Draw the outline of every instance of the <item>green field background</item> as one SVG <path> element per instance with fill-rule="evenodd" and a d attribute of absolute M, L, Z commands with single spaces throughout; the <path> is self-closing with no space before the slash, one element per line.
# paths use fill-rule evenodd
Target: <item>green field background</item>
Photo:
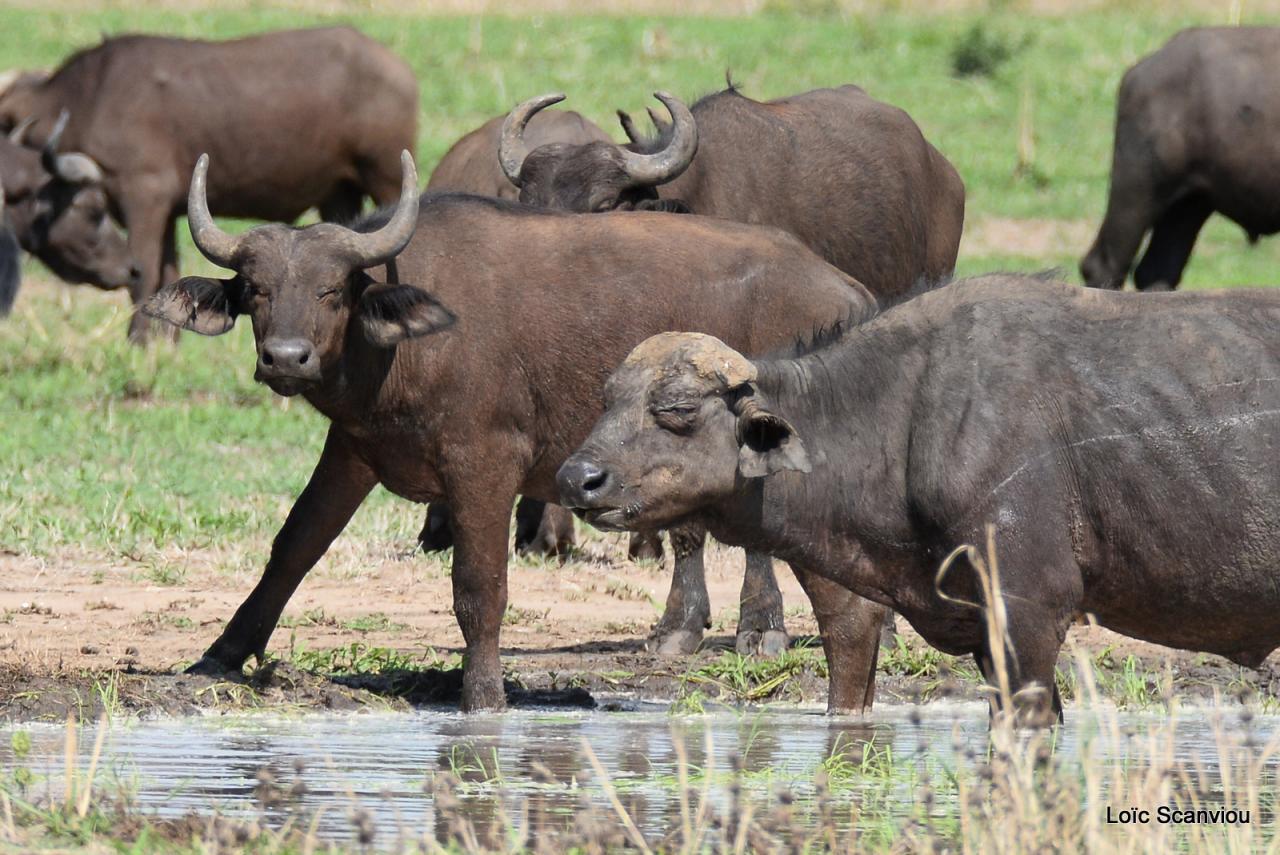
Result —
<path fill-rule="evenodd" d="M 616 134 L 615 109 L 643 110 L 659 87 L 690 99 L 722 87 L 727 70 L 749 96 L 767 98 L 850 81 L 907 110 L 959 170 L 968 187 L 967 232 L 959 272 L 1058 267 L 1071 279 L 1105 207 L 1116 87 L 1125 68 L 1185 26 L 1226 22 L 1228 3 L 1219 11 L 1164 11 L 1141 4 L 1053 17 L 1005 11 L 934 14 L 902 11 L 863 16 L 774 13 L 742 18 L 504 17 L 418 17 L 404 12 L 330 15 L 265 8 L 184 11 L 146 8 L 50 11 L 0 7 L 0 66 L 52 67 L 69 52 L 111 34 L 134 31 L 217 39 L 294 26 L 348 23 L 391 46 L 414 67 L 422 87 L 417 155 L 423 179 L 455 138 L 528 96 L 563 89 L 572 106 Z M 24 291 L 13 316 L 0 324 L 0 550 L 18 554 L 57 555 L 128 564 L 163 581 L 178 581 L 190 555 L 210 555 L 229 570 L 255 567 L 317 457 L 325 423 L 300 402 L 285 403 L 251 381 L 253 348 L 247 328 L 208 341 L 188 334 L 179 345 L 139 350 L 123 344 L 128 302 L 122 296 L 37 282 Z M 1206 228 L 1187 273 L 1187 288 L 1276 282 L 1280 241 L 1249 247 L 1239 229 L 1217 218 Z M 355 563 L 409 547 L 422 511 L 379 492 L 354 522 Z M 977 27 L 983 41 L 1008 49 L 1009 57 L 989 74 L 959 78 L 952 73 L 955 50 Z M 182 260 L 187 270 L 208 270 L 183 231 Z M 33 263 L 28 278 L 47 278 Z"/>

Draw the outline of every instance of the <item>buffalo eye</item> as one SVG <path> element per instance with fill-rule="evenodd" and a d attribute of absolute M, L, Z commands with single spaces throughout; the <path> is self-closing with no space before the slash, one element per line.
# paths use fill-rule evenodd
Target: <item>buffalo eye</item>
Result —
<path fill-rule="evenodd" d="M 698 411 L 697 405 L 690 402 L 678 402 L 654 407 L 653 414 L 658 425 L 664 429 L 676 433 L 686 433 L 694 427 Z"/>

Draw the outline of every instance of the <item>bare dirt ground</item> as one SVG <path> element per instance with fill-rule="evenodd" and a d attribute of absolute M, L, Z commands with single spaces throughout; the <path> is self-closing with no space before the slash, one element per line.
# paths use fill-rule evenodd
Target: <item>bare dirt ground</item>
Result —
<path fill-rule="evenodd" d="M 230 572 L 205 567 L 193 556 L 181 585 L 157 585 L 130 566 L 76 559 L 37 559 L 0 554 L 0 718 L 19 720 L 92 716 L 102 709 L 140 715 L 265 707 L 275 709 L 346 709 L 456 703 L 460 687 L 458 666 L 462 640 L 451 610 L 450 582 L 437 561 L 410 554 L 366 568 L 359 575 L 317 568 L 294 597 L 270 645 L 277 662 L 241 684 L 182 675 L 181 668 L 202 654 L 256 580 L 256 571 Z M 591 542 L 566 564 L 514 562 L 510 574 L 511 605 L 502 640 L 511 702 L 585 705 L 618 697 L 671 701 L 695 685 L 714 700 L 717 684 L 690 678 L 731 651 L 742 553 L 716 545 L 709 549 L 708 582 L 713 604 L 713 624 L 703 650 L 691 657 L 663 658 L 644 652 L 643 640 L 667 591 L 668 572 L 657 565 L 635 565 L 618 556 L 622 545 Z M 1274 660 L 1257 673 L 1215 657 L 1174 651 L 1125 639 L 1097 627 L 1074 627 L 1070 640 L 1094 661 L 1101 681 L 1118 693 L 1158 693 L 1157 683 L 1170 677 L 1176 694 L 1201 698 L 1274 691 L 1280 675 Z M 975 679 L 951 676 L 947 663 L 928 665 L 928 647 L 900 621 L 905 650 L 881 657 L 880 702 L 981 695 Z M 297 667 L 311 655 L 353 645 L 361 645 L 356 656 L 322 661 L 351 663 L 373 650 L 386 649 L 369 674 L 337 678 Z M 785 567 L 779 569 L 791 635 L 810 636 L 817 630 L 803 594 Z M 825 680 L 811 667 L 797 670 L 769 699 L 821 704 Z M 385 651 L 399 651 L 412 662 L 389 661 Z"/>

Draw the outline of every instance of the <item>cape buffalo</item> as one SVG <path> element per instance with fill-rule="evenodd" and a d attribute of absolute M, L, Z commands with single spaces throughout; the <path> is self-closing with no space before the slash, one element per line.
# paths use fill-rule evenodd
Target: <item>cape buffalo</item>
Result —
<path fill-rule="evenodd" d="M 195 245 L 214 263 L 236 271 L 228 280 L 187 277 L 161 290 L 144 306 L 147 314 L 208 336 L 227 332 L 241 313 L 250 316 L 257 345 L 256 378 L 284 396 L 300 394 L 332 422 L 321 459 L 275 541 L 262 580 L 193 669 L 208 672 L 239 669 L 251 655 L 262 655 L 287 599 L 376 484 L 417 502 L 448 500 L 456 535 L 452 571 L 454 607 L 467 647 L 462 703 L 466 710 L 504 706 L 498 640 L 507 600 L 506 569 L 511 508 L 517 494 L 555 501 L 555 470 L 602 410 L 603 380 L 634 344 L 657 331 L 687 327 L 707 331 L 758 354 L 842 317 L 860 321 L 876 304 L 859 283 L 822 261 L 786 233 L 719 220 L 657 214 L 580 216 L 469 196 L 427 196 L 419 208 L 412 159 L 405 152 L 402 195 L 396 208 L 359 221 L 354 230 L 326 223 L 299 229 L 277 224 L 259 226 L 237 238 L 218 229 L 204 201 L 207 159 L 201 158 L 192 177 L 188 216 Z M 838 703 L 861 707 L 869 701 L 878 636 L 832 663 Z M 800 571 L 825 634 L 854 638 L 843 603 L 853 595 Z"/>
<path fill-rule="evenodd" d="M 1119 87 L 1111 181 L 1106 213 L 1094 244 L 1081 262 L 1081 273 L 1088 286 L 1122 288 L 1147 233 L 1151 238 L 1132 278 L 1138 290 L 1171 290 L 1178 286 L 1202 225 L 1216 211 L 1240 225 L 1252 240 L 1280 231 L 1280 141 L 1280 95 L 1273 84 L 1280 73 L 1280 28 L 1229 28 L 1188 29 L 1174 36 L 1165 46 L 1127 71 Z"/>
<path fill-rule="evenodd" d="M 108 38 L 101 44 L 74 54 L 46 79 L 26 77 L 15 82 L 0 97 L 0 129 L 34 119 L 30 134 L 43 140 L 64 108 L 71 112 L 64 142 L 98 163 L 113 211 L 127 228 L 130 253 L 141 265 L 142 275 L 129 289 L 136 306 L 177 275 L 176 218 L 183 213 L 191 168 L 202 151 L 238 168 L 221 172 L 210 188 L 209 203 L 215 214 L 290 222 L 315 205 L 325 220 L 346 220 L 358 215 L 364 194 L 381 204 L 395 200 L 399 179 L 398 152 L 415 144 L 418 86 L 409 67 L 385 47 L 347 27 L 269 33 L 221 43 L 137 35 Z M 135 342 L 146 337 L 146 319 L 135 311 L 129 334 Z"/>
<path fill-rule="evenodd" d="M 494 118 L 459 139 L 446 153 L 431 174 L 426 187 L 427 192 L 459 192 L 514 200 L 520 191 L 507 177 L 499 162 L 500 137 L 506 115 Z M 610 138 L 603 130 L 576 112 L 555 110 L 541 113 L 530 121 L 526 134 L 531 145 L 538 146 L 555 143 L 577 144 L 598 141 L 608 142 Z"/>
<path fill-rule="evenodd" d="M 878 298 L 900 298 L 922 281 L 936 282 L 951 274 L 956 260 L 964 213 L 964 186 L 957 172 L 904 111 L 874 99 L 857 86 L 821 89 L 765 103 L 749 99 L 731 87 L 703 98 L 690 109 L 668 93 L 654 93 L 672 115 L 670 125 L 650 113 L 660 135 L 650 143 L 633 142 L 638 135 L 629 116 L 619 116 L 633 144 L 621 147 L 607 142 L 537 145 L 522 132 L 531 117 L 565 97 L 561 93 L 530 99 L 512 111 L 503 130 L 502 164 L 526 203 L 584 212 L 624 209 L 683 211 L 781 227 L 802 239 L 811 249 L 864 284 Z M 699 554 L 689 549 L 704 536 L 687 530 L 680 535 L 672 592 L 654 636 L 657 649 L 678 652 L 695 650 L 711 615 Z M 741 605 L 757 626 L 740 627 L 740 652 L 750 652 L 759 629 L 785 640 L 781 598 L 769 559 L 748 554 L 745 592 L 768 607 Z"/>
<path fill-rule="evenodd" d="M 494 118 L 459 139 L 438 163 L 427 183 L 427 192 L 457 192 L 515 200 L 519 189 L 508 180 L 499 163 L 499 142 L 505 115 Z M 522 499 L 517 507 L 515 544 L 518 551 L 555 555 L 564 555 L 573 544 L 573 523 L 571 515 L 554 505 L 545 506 L 536 500 Z M 546 111 L 533 118 L 526 131 L 529 139 L 539 145 L 555 142 L 576 143 L 610 139 L 600 128 L 575 111 Z M 430 506 L 426 522 L 419 536 L 419 541 L 425 551 L 438 551 L 452 547 L 453 543 L 447 508 L 442 502 Z"/>
<path fill-rule="evenodd" d="M 581 212 L 658 207 L 780 227 L 794 234 L 822 257 L 864 283 L 879 298 L 904 294 L 923 278 L 936 282 L 954 269 L 963 220 L 964 185 L 951 163 L 924 138 L 915 122 L 902 110 L 871 98 L 860 87 L 848 85 L 833 89 L 820 89 L 764 103 L 745 97 L 735 87 L 702 98 L 690 109 L 668 93 L 655 93 L 673 117 L 653 142 L 619 146 L 607 141 L 537 145 L 523 136 L 523 128 L 540 110 L 565 98 L 561 93 L 524 101 L 509 116 L 502 137 L 501 160 L 509 179 L 520 187 L 521 202 Z"/>
<path fill-rule="evenodd" d="M 127 286 L 141 275 L 130 257 L 124 236 L 109 218 L 107 200 L 102 188 L 102 175 L 91 160 L 79 152 L 58 153 L 59 135 L 56 130 L 40 152 L 31 149 L 7 137 L 0 136 L 0 181 L 4 188 L 4 204 L 10 237 L 4 241 L 6 253 L 13 252 L 12 275 L 6 275 L 0 285 L 0 316 L 10 309 L 19 287 L 17 245 L 36 256 L 59 277 L 70 283 L 86 283 L 107 289 Z"/>
<path fill-rule="evenodd" d="M 799 358 L 755 362 L 708 336 L 667 334 L 638 346 L 606 384 L 607 413 L 557 475 L 563 503 L 602 529 L 637 529 L 697 519 L 723 542 L 761 549 L 901 613 L 933 646 L 950 653 L 972 653 L 990 680 L 992 661 L 973 565 L 963 557 L 941 575 L 939 566 L 960 545 L 986 544 L 986 526 L 994 525 L 1014 690 L 1040 686 L 1014 700 L 1029 723 L 1045 723 L 1061 712 L 1053 672 L 1068 625 L 1081 612 L 1126 635 L 1175 647 L 1213 652 L 1254 668 L 1280 643 L 1280 588 L 1275 583 L 1280 560 L 1280 290 L 1151 295 L 1101 292 L 1011 275 L 995 275 L 952 284 L 902 304 L 844 335 L 838 343 Z"/>

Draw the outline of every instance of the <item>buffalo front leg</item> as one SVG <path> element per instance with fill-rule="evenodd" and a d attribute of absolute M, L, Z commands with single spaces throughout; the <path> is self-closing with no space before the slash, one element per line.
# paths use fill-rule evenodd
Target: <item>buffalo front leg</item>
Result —
<path fill-rule="evenodd" d="M 735 647 L 739 654 L 774 656 L 786 649 L 789 643 L 784 624 L 783 599 L 774 573 L 772 559 L 768 555 L 749 551 L 746 555 L 744 579 L 740 597 L 740 615 Z"/>
<path fill-rule="evenodd" d="M 1062 700 L 1056 683 L 1056 663 L 1061 646 L 1065 638 L 1067 621 L 1057 610 L 1046 608 L 1029 599 L 1005 596 L 1006 633 L 1005 654 L 1003 658 L 1004 674 L 1000 674 L 993 647 L 996 642 L 990 639 L 974 656 L 980 671 L 993 690 L 990 697 L 992 717 L 1006 710 L 1007 700 L 999 690 L 1006 679 L 1011 697 L 1014 725 L 1021 727 L 1047 727 L 1063 720 Z"/>
<path fill-rule="evenodd" d="M 220 636 L 188 671 L 192 673 L 216 674 L 239 671 L 250 655 L 262 660 L 269 639 L 287 602 L 302 580 L 324 553 L 377 482 L 375 474 L 352 450 L 347 439 L 331 427 L 320 459 L 306 487 L 295 503 L 273 543 L 270 556 L 261 580 L 237 611 Z"/>
<path fill-rule="evenodd" d="M 455 614 L 466 644 L 466 655 L 461 706 L 463 711 L 498 710 L 505 708 L 505 696 L 499 650 L 500 629 L 507 604 L 507 567 L 511 509 L 515 500 L 517 481 L 512 471 L 508 484 L 485 482 L 473 475 L 454 478 L 448 485 L 454 537 L 452 576 Z"/>
<path fill-rule="evenodd" d="M 154 322 L 139 311 L 140 306 L 162 286 L 166 265 L 175 272 L 177 267 L 175 221 L 170 200 L 171 196 L 144 179 L 137 187 L 130 188 L 131 195 L 124 200 L 122 213 L 127 229 L 128 251 L 139 266 L 140 275 L 129 287 L 133 310 L 128 335 L 130 343 L 145 344 L 151 332 Z"/>
<path fill-rule="evenodd" d="M 795 574 L 810 600 L 816 619 L 828 665 L 829 679 L 828 714 L 852 713 L 859 714 L 870 711 L 874 700 L 876 671 L 880 638 L 886 607 L 860 597 L 849 590 L 826 578 L 793 566 Z"/>
<path fill-rule="evenodd" d="M 662 617 L 652 630 L 645 648 L 661 655 L 677 656 L 691 654 L 697 650 L 702 641 L 704 630 L 710 627 L 710 605 L 705 580 L 704 551 L 706 532 L 701 526 L 683 525 L 669 530 L 674 558 L 673 578 Z"/>

